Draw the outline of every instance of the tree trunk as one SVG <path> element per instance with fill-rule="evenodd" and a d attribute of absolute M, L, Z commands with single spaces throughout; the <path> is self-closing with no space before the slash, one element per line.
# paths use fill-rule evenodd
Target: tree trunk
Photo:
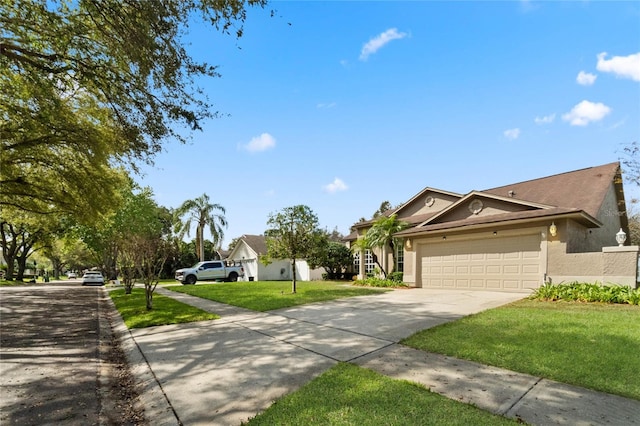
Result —
<path fill-rule="evenodd" d="M 383 274 L 386 280 L 387 274 L 385 270 L 379 262 L 378 259 L 377 255 L 372 252 L 372 257 L 374 261 L 374 262 L 380 269 Z"/>
<path fill-rule="evenodd" d="M 153 308 L 153 291 L 150 287 L 149 285 L 145 285 L 146 306 L 147 311 L 148 310 L 152 310 Z"/>
<path fill-rule="evenodd" d="M 292 261 L 292 279 L 293 277 L 292 284 L 292 293 L 295 294 L 296 292 L 296 280 L 297 282 L 296 270 L 295 257 Z"/>

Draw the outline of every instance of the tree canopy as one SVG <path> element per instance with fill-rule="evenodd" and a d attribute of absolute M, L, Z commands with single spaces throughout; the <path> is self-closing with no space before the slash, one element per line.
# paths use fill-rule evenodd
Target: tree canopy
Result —
<path fill-rule="evenodd" d="M 191 21 L 200 19 L 223 33 L 241 36 L 248 6 L 266 6 L 266 0 L 155 0 L 135 1 L 131 0 L 73 1 L 0 0 L 0 138 L 2 151 L 0 157 L 0 205 L 9 205 L 39 214 L 62 211 L 86 218 L 96 214 L 108 203 L 117 179 L 108 169 L 117 161 L 125 162 L 135 169 L 139 160 L 150 162 L 168 140 L 188 140 L 180 131 L 200 129 L 202 121 L 219 115 L 198 86 L 198 77 L 218 77 L 216 66 L 195 60 L 185 48 L 184 37 Z"/>
<path fill-rule="evenodd" d="M 296 294 L 296 273 L 295 264 L 297 259 L 304 259 L 312 255 L 314 250 L 325 235 L 319 227 L 318 219 L 314 212 L 306 205 L 298 205 L 285 208 L 278 213 L 270 214 L 267 223 L 268 228 L 265 234 L 267 246 L 267 255 L 265 260 L 276 259 L 287 259 L 291 261 L 293 273 L 292 286 L 292 292 Z"/>
<path fill-rule="evenodd" d="M 221 242 L 224 238 L 224 229 L 228 226 L 227 221 L 224 215 L 226 212 L 225 208 L 220 204 L 211 202 L 209 197 L 206 193 L 192 200 L 187 200 L 179 207 L 175 210 L 174 214 L 176 219 L 181 219 L 186 216 L 184 223 L 180 223 L 177 232 L 180 240 L 185 234 L 189 235 L 192 224 L 195 223 L 196 227 L 196 245 L 200 261 L 206 260 L 204 254 L 204 230 L 208 226 L 213 238 L 213 244 L 215 248 L 219 248 Z"/>

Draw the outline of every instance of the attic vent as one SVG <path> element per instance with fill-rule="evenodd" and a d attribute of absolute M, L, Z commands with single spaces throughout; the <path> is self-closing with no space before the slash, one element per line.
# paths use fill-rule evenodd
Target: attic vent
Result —
<path fill-rule="evenodd" d="M 513 197 L 515 196 L 515 192 L 513 190 L 509 190 L 511 191 L 508 191 L 508 195 L 509 197 Z"/>

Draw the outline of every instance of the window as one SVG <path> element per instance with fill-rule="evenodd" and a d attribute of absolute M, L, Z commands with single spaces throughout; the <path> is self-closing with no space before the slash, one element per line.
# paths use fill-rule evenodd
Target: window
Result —
<path fill-rule="evenodd" d="M 403 272 L 404 260 L 404 249 L 402 244 L 396 244 L 396 263 L 397 261 L 396 267 L 396 271 L 399 272 Z"/>
<path fill-rule="evenodd" d="M 364 271 L 365 275 L 373 274 L 376 265 L 373 259 L 373 254 L 368 248 L 365 252 L 364 261 L 365 261 L 364 265 L 365 269 Z M 356 252 L 354 255 L 354 267 L 356 272 L 359 273 L 360 269 L 360 252 Z"/>
<path fill-rule="evenodd" d="M 373 258 L 373 254 L 370 250 L 366 250 L 365 253 L 365 273 L 366 275 L 373 274 L 375 267 L 376 266 Z"/>

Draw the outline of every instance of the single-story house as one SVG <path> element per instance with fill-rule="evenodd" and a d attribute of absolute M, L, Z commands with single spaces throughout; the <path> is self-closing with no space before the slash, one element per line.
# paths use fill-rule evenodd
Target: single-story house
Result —
<path fill-rule="evenodd" d="M 400 206 L 385 213 L 410 224 L 409 228 L 394 235 L 401 241 L 397 246 L 398 269 L 402 271 L 404 282 L 414 287 L 529 291 L 547 282 L 559 283 L 575 281 L 613 283 L 637 287 L 638 246 L 630 246 L 628 241 L 619 243 L 623 233 L 629 234 L 620 164 L 615 162 L 602 165 L 480 191 L 473 191 L 463 194 L 427 187 Z M 375 268 L 369 251 L 357 255 L 356 273 L 362 277 Z M 352 233 L 346 240 L 349 245 L 373 225 L 374 219 L 354 224 Z M 386 269 L 392 265 L 388 246 L 375 253 Z"/>
<path fill-rule="evenodd" d="M 282 280 L 293 280 L 292 264 L 291 260 L 275 260 L 268 265 L 264 265 L 259 258 L 267 253 L 267 249 L 266 238 L 262 235 L 243 235 L 229 254 L 226 259 L 241 263 L 244 267 L 245 273 L 245 280 L 265 281 Z M 302 281 L 322 280 L 323 268 L 311 269 L 305 260 L 299 259 L 295 263 L 296 271 L 296 279 Z"/>

